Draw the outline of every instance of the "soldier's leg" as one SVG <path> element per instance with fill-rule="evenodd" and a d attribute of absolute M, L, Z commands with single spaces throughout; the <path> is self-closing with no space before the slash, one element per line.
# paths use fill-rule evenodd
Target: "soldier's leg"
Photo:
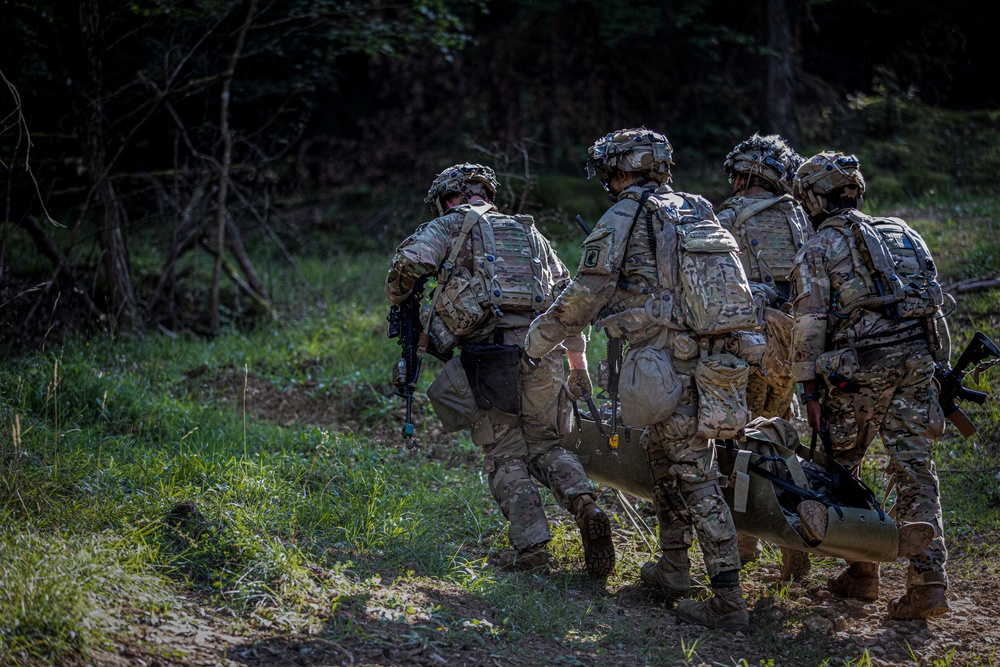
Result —
<path fill-rule="evenodd" d="M 483 470 L 487 476 L 491 492 L 505 518 L 509 520 L 508 537 L 517 554 L 550 541 L 550 534 L 540 495 L 528 468 L 526 447 L 518 418 L 491 409 L 473 425 L 473 441 L 487 452 Z"/>
<path fill-rule="evenodd" d="M 521 386 L 521 423 L 528 454 L 529 469 L 533 476 L 551 490 L 558 504 L 573 515 L 580 531 L 587 571 L 594 578 L 605 578 L 614 570 L 615 558 L 610 517 L 599 508 L 594 500 L 593 487 L 578 458 L 561 446 L 561 437 L 568 428 L 570 409 L 563 385 L 563 370 L 561 354 L 549 353 L 534 370 L 522 365 Z"/>
<path fill-rule="evenodd" d="M 941 615 L 950 609 L 943 591 L 948 587 L 945 566 L 947 551 L 945 544 L 939 482 L 933 457 L 934 448 L 944 426 L 944 417 L 937 399 L 937 390 L 933 382 L 934 363 L 929 354 L 914 355 L 907 364 L 907 373 L 894 394 L 883 424 L 882 437 L 890 457 L 888 471 L 892 474 L 897 490 L 896 519 L 902 525 L 911 522 L 927 522 L 933 527 L 934 537 L 920 554 L 910 557 L 907 572 L 907 593 L 890 604 L 890 614 L 898 618 L 927 618 Z"/>
<path fill-rule="evenodd" d="M 899 371 L 893 366 L 883 368 L 868 364 L 865 371 L 852 378 L 861 388 L 853 393 L 835 389 L 830 390 L 824 398 L 822 415 L 828 424 L 835 459 L 856 474 L 881 424 L 891 399 L 893 388 L 899 377 Z M 879 564 L 875 563 L 849 561 L 846 569 L 828 581 L 827 587 L 834 595 L 870 600 L 877 600 L 879 588 Z"/>
<path fill-rule="evenodd" d="M 655 432 L 647 428 L 642 434 L 641 443 L 647 453 L 654 482 L 653 495 L 653 505 L 658 524 L 659 546 L 662 554 L 657 561 L 647 562 L 641 567 L 640 578 L 644 584 L 657 589 L 671 599 L 687 596 L 691 587 L 689 550 L 693 542 L 693 532 L 690 519 L 676 481 L 671 475 L 671 462 Z"/>

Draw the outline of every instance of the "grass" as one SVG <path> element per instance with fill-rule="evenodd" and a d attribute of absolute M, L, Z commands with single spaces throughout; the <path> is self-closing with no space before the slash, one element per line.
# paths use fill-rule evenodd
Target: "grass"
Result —
<path fill-rule="evenodd" d="M 298 276 L 274 274 L 271 291 L 289 296 L 288 318 L 246 331 L 231 330 L 213 341 L 143 335 L 69 340 L 58 348 L 3 360 L 0 376 L 0 664 L 53 664 L 77 654 L 92 654 L 128 635 L 127 621 L 143 623 L 195 600 L 226 615 L 248 631 L 268 628 L 346 645 L 458 647 L 512 656 L 544 641 L 557 664 L 698 664 L 708 655 L 719 664 L 874 664 L 868 653 L 832 659 L 832 645 L 788 642 L 801 628 L 804 613 L 790 587 L 775 585 L 761 594 L 786 612 L 774 617 L 757 611 L 751 643 L 676 628 L 671 615 L 634 588 L 634 575 L 650 550 L 637 534 L 620 548 L 618 572 L 605 590 L 581 576 L 582 556 L 576 529 L 546 493 L 557 565 L 551 577 L 500 574 L 488 557 L 506 545 L 505 527 L 480 473 L 480 455 L 465 435 L 435 435 L 425 395 L 418 395 L 416 416 L 425 447 L 412 452 L 399 447 L 400 406 L 386 384 L 398 347 L 383 335 L 386 306 L 380 287 L 389 252 L 373 251 L 355 256 L 303 257 L 301 273 L 321 291 L 326 310 L 313 308 Z M 984 557 L 996 562 L 997 548 L 976 538 L 1000 527 L 1000 481 L 983 470 L 997 454 L 1000 407 L 993 399 L 985 407 L 963 405 L 982 430 L 967 441 L 949 430 L 938 450 L 949 543 L 954 544 L 952 570 L 973 572 Z M 991 221 L 1000 211 L 996 198 L 949 201 L 940 195 L 901 206 L 931 244 L 946 283 L 996 265 Z M 963 296 L 951 319 L 956 355 L 977 328 L 1000 341 L 1000 292 Z M 323 413 L 319 421 L 263 417 L 270 398 Z M 1000 378 L 994 370 L 975 387 L 997 396 Z M 569 234 L 558 245 L 568 264 L 580 238 Z M 876 488 L 885 488 L 875 460 L 863 472 Z M 594 368 L 603 352 L 603 338 L 596 337 L 588 353 Z M 637 530 L 620 514 L 614 517 L 622 531 Z M 423 390 L 438 368 L 434 362 L 421 380 Z M 937 655 L 933 664 L 948 665 L 958 658 Z"/>

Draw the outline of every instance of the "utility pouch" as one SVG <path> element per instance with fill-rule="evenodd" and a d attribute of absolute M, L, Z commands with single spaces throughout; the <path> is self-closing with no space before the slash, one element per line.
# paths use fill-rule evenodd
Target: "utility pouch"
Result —
<path fill-rule="evenodd" d="M 857 386 L 854 380 L 859 374 L 861 369 L 857 354 L 852 348 L 825 352 L 817 357 L 815 368 L 817 374 L 823 378 L 829 387 L 847 391 L 857 391 Z"/>
<path fill-rule="evenodd" d="M 461 363 L 465 371 L 477 405 L 484 410 L 495 409 L 508 414 L 517 415 L 520 411 L 520 394 L 519 385 L 522 350 L 520 346 L 495 343 L 464 344 L 460 356 Z"/>
<path fill-rule="evenodd" d="M 445 364 L 444 371 L 438 375 L 428 388 L 427 395 L 446 432 L 454 432 L 470 428 L 482 412 L 475 399 L 466 373 L 459 358 L 454 357 Z"/>
<path fill-rule="evenodd" d="M 645 346 L 628 350 L 622 363 L 618 387 L 622 421 L 625 425 L 641 428 L 663 421 L 672 415 L 680 400 L 682 385 L 674 369 L 669 351 L 665 349 Z"/>
<path fill-rule="evenodd" d="M 718 353 L 700 358 L 693 373 L 698 391 L 698 437 L 712 439 L 727 439 L 737 437 L 745 426 L 749 418 L 746 400 L 746 391 L 749 374 L 749 364 L 730 353 Z"/>
<path fill-rule="evenodd" d="M 455 336 L 462 337 L 470 336 L 484 325 L 490 314 L 482 308 L 480 296 L 475 288 L 478 282 L 465 267 L 457 267 L 444 285 L 439 287 L 441 294 L 436 300 L 435 306 L 438 316 Z"/>

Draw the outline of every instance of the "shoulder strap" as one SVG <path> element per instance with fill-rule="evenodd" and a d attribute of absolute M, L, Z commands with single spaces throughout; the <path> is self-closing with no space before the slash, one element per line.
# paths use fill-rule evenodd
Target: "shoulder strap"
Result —
<path fill-rule="evenodd" d="M 492 208 L 492 204 L 481 204 L 471 206 L 464 219 L 462 227 L 458 236 L 453 244 L 449 255 L 442 267 L 448 274 L 445 278 L 450 277 L 450 273 L 453 268 L 461 249 L 464 245 L 465 241 L 473 226 Z"/>
<path fill-rule="evenodd" d="M 734 228 L 740 226 L 749 218 L 783 201 L 792 201 L 791 195 L 783 194 L 777 197 L 759 201 L 743 209 L 737 216 L 734 223 Z"/>

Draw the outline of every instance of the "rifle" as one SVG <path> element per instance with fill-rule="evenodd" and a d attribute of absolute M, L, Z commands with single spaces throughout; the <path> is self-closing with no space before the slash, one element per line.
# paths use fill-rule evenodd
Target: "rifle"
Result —
<path fill-rule="evenodd" d="M 393 371 L 394 394 L 406 398 L 406 413 L 405 422 L 402 432 L 407 447 L 411 449 L 416 446 L 415 430 L 412 421 L 412 408 L 414 395 L 419 377 L 424 352 L 428 345 L 428 333 L 424 332 L 419 316 L 424 286 L 426 279 L 422 279 L 415 286 L 409 297 L 401 304 L 391 306 L 387 319 L 387 338 L 397 338 L 398 343 L 402 348 L 401 356 Z"/>
<path fill-rule="evenodd" d="M 988 393 L 968 389 L 963 386 L 963 380 L 970 370 L 978 372 L 1000 361 L 1000 348 L 983 333 L 977 330 L 972 340 L 961 354 L 953 369 L 945 371 L 939 364 L 935 371 L 935 376 L 940 385 L 939 402 L 945 415 L 956 427 L 964 438 L 968 438 L 979 430 L 968 416 L 957 404 L 956 400 L 969 400 L 980 405 L 984 404 Z M 982 362 L 992 356 L 996 361 L 981 367 Z M 970 364 L 974 369 L 969 369 Z"/>

